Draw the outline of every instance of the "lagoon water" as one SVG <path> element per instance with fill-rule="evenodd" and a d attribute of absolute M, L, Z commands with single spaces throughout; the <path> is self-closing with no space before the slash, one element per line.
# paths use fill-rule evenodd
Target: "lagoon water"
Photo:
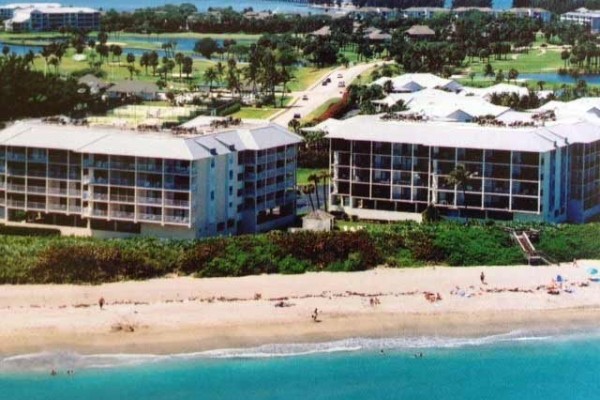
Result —
<path fill-rule="evenodd" d="M 0 397 L 7 400 L 78 399 L 98 400 L 129 399 L 179 400 L 196 399 L 252 400 L 284 399 L 288 400 L 321 399 L 473 399 L 597 399 L 600 388 L 600 334 L 596 333 L 549 337 L 527 337 L 520 333 L 477 339 L 407 339 L 349 340 L 317 345 L 287 345 L 268 346 L 247 350 L 214 351 L 190 355 L 168 356 L 79 356 L 67 353 L 49 353 L 11 358 L 0 360 Z M 29 370 L 34 365 L 48 367 L 54 364 L 60 371 L 59 376 L 51 377 L 46 369 L 42 372 Z M 74 376 L 67 376 L 61 368 L 77 368 Z M 424 352 L 423 358 L 414 358 L 415 352 Z"/>

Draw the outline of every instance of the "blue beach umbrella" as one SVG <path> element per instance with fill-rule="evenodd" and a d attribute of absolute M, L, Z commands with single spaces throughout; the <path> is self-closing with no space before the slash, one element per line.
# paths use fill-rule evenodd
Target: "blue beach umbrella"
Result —
<path fill-rule="evenodd" d="M 591 268 L 591 267 L 587 269 L 587 273 L 591 275 L 597 275 L 598 273 L 598 269 L 594 268 Z"/>

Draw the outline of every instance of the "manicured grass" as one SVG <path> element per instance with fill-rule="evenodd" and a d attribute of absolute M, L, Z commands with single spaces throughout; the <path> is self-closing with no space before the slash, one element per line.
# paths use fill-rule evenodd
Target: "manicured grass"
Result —
<path fill-rule="evenodd" d="M 342 99 L 338 97 L 336 97 L 327 101 L 321 105 L 319 107 L 303 118 L 303 121 L 311 121 L 319 117 L 332 105 L 340 101 Z"/>
<path fill-rule="evenodd" d="M 305 185 L 312 182 L 309 182 L 308 177 L 313 174 L 317 174 L 323 171 L 327 171 L 324 169 L 320 169 L 302 168 L 298 168 L 296 177 L 297 179 L 297 184 L 300 185 Z"/>
<path fill-rule="evenodd" d="M 241 110 L 231 115 L 235 118 L 250 119 L 267 119 L 281 109 L 275 108 L 262 108 L 246 107 L 242 107 Z"/>
<path fill-rule="evenodd" d="M 560 57 L 560 50 L 556 49 L 534 49 L 527 53 L 509 54 L 506 60 L 495 60 L 492 56 L 490 63 L 496 72 L 501 68 L 506 75 L 511 68 L 515 68 L 520 73 L 554 72 L 559 68 L 564 67 L 564 63 Z M 487 63 L 476 58 L 471 62 L 467 62 L 466 65 L 471 71 L 482 74 Z"/>
<path fill-rule="evenodd" d="M 302 91 L 306 90 L 327 74 L 334 70 L 334 67 L 320 68 L 304 67 L 300 67 L 294 71 L 295 78 L 288 86 L 289 90 L 293 91 Z"/>

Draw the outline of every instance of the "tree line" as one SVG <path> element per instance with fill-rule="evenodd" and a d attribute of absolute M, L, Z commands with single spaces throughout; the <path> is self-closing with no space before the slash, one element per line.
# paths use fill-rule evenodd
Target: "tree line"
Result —
<path fill-rule="evenodd" d="M 600 0 L 513 0 L 513 7 L 533 7 L 542 8 L 555 13 L 560 14 L 583 7 L 590 9 L 600 9 Z"/>

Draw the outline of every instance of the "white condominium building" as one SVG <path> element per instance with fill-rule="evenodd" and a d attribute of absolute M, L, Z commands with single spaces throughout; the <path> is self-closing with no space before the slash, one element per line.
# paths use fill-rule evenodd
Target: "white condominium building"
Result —
<path fill-rule="evenodd" d="M 5 29 L 8 31 L 18 32 L 23 31 L 48 31 L 57 30 L 61 28 L 73 28 L 91 30 L 98 30 L 100 27 L 100 12 L 94 9 L 85 7 L 64 7 L 57 3 L 16 3 L 0 6 L 0 17 L 4 22 Z"/>
<path fill-rule="evenodd" d="M 104 236 L 129 236 L 138 234 L 158 237 L 193 238 L 216 235 L 261 232 L 289 225 L 295 219 L 296 198 L 295 190 L 297 146 L 301 139 L 284 128 L 267 122 L 228 127 L 216 132 L 200 135 L 176 135 L 172 133 L 151 133 L 71 126 L 50 125 L 37 122 L 20 122 L 0 131 L 0 222 L 7 224 L 27 224 L 56 227 L 66 234 Z"/>
<path fill-rule="evenodd" d="M 473 123 L 384 121 L 378 116 L 359 116 L 342 121 L 328 120 L 322 125 L 331 141 L 330 164 L 333 180 L 330 199 L 331 209 L 366 219 L 379 220 L 421 219 L 421 213 L 431 204 L 435 204 L 441 214 L 446 217 L 558 222 L 584 222 L 600 213 L 600 126 L 587 122 L 565 122 L 547 126 L 518 128 L 482 126 Z M 466 183 L 464 188 L 448 184 L 448 176 L 459 165 L 464 165 L 466 169 L 474 174 Z"/>
<path fill-rule="evenodd" d="M 600 10 L 589 10 L 585 8 L 581 8 L 574 11 L 568 12 L 560 16 L 561 21 L 573 22 L 582 25 L 586 25 L 590 27 L 592 33 L 596 33 L 600 32 Z"/>

